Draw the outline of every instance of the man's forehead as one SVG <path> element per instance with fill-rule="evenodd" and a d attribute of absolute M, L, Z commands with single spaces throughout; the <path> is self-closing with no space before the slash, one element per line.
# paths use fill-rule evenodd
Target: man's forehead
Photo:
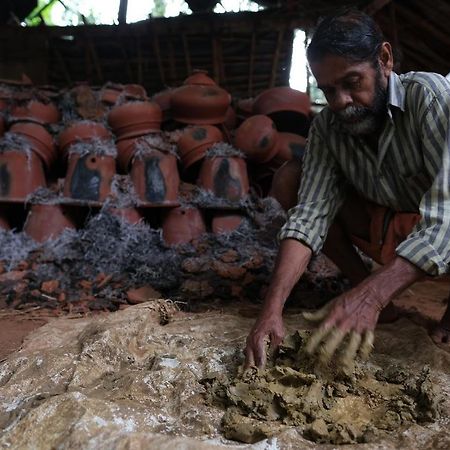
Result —
<path fill-rule="evenodd" d="M 317 81 L 320 86 L 325 86 L 338 84 L 348 78 L 356 76 L 360 76 L 365 74 L 374 68 L 370 62 L 356 62 L 340 56 L 332 55 L 328 55 L 317 61 L 310 63 L 311 70 Z"/>

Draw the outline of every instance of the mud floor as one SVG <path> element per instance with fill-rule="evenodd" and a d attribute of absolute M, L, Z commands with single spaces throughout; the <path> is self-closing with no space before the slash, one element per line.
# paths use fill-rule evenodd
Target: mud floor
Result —
<path fill-rule="evenodd" d="M 450 447 L 450 354 L 434 346 L 424 328 L 405 318 L 393 324 L 380 326 L 377 333 L 374 353 L 369 362 L 359 366 L 352 377 L 341 379 L 334 372 L 318 373 L 302 355 L 302 341 L 307 327 L 299 314 L 290 313 L 285 320 L 292 338 L 287 340 L 275 366 L 259 373 L 249 371 L 243 378 L 237 378 L 245 339 L 257 311 L 249 305 L 196 314 L 179 312 L 170 301 L 157 300 L 100 317 L 81 319 L 57 319 L 30 334 L 21 350 L 10 355 L 0 366 L 0 448 L 43 449 L 51 448 L 122 449 L 194 449 L 239 448 L 261 450 L 310 448 L 321 449 L 336 447 L 329 442 L 341 443 L 360 442 L 350 448 L 379 449 L 409 448 L 432 449 Z M 258 443 L 238 443 L 236 439 Z"/>

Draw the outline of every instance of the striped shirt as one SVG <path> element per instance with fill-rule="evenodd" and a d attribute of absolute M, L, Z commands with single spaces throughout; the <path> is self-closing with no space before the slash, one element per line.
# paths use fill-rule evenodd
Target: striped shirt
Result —
<path fill-rule="evenodd" d="M 438 74 L 418 72 L 411 72 L 403 75 L 391 74 L 388 85 L 388 117 L 379 138 L 377 153 L 362 139 L 343 130 L 329 109 L 325 108 L 313 121 L 303 164 L 303 173 L 298 195 L 298 205 L 289 211 L 289 216 L 279 235 L 279 239 L 294 238 L 308 245 L 316 255 L 322 247 L 330 225 L 344 201 L 348 184 L 352 185 L 362 197 L 400 212 L 419 212 L 422 218 L 407 238 L 396 248 L 396 253 L 431 275 L 450 273 L 450 81 Z"/>

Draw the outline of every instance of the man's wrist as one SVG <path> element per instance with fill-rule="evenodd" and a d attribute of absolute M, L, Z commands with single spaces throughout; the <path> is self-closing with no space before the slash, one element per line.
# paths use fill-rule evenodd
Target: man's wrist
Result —
<path fill-rule="evenodd" d="M 378 304 L 383 308 L 398 294 L 415 282 L 423 278 L 426 274 L 420 269 L 402 257 L 397 256 L 396 258 L 372 274 L 362 282 L 366 287 L 372 291 Z"/>

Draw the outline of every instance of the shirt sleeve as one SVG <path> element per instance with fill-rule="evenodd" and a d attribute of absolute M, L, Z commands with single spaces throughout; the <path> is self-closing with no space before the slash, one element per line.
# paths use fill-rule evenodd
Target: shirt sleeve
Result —
<path fill-rule="evenodd" d="M 288 239 L 295 239 L 307 245 L 316 254 L 321 250 L 330 225 L 343 202 L 345 194 L 345 181 L 337 162 L 328 149 L 325 141 L 319 133 L 317 123 L 322 118 L 318 116 L 314 121 L 309 134 L 307 147 L 303 163 L 303 167 L 297 205 L 288 211 L 288 218 L 278 235 L 279 240 Z"/>
<path fill-rule="evenodd" d="M 412 232 L 396 249 L 396 253 L 431 275 L 442 275 L 449 272 L 450 254 L 450 88 L 432 98 L 422 120 L 421 128 L 424 162 L 427 171 L 433 180 L 432 185 L 422 198 L 419 207 L 421 219 Z"/>

